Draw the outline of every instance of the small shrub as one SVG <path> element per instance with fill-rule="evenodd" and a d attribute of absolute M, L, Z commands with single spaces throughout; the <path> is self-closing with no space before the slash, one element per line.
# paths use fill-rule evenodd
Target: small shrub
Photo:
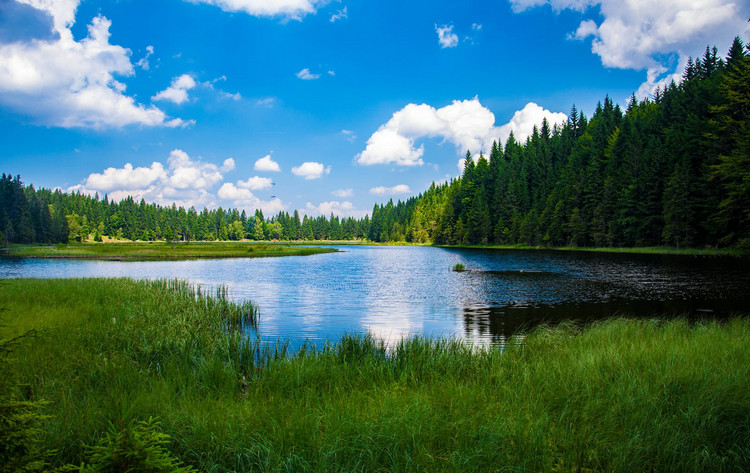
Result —
<path fill-rule="evenodd" d="M 147 421 L 131 422 L 126 426 L 112 427 L 100 440 L 98 445 L 87 448 L 86 456 L 90 464 L 84 466 L 79 470 L 89 473 L 120 472 L 179 473 L 191 473 L 197 471 L 189 466 L 185 466 L 167 450 L 166 446 L 170 443 L 170 436 L 161 432 L 157 421 L 150 417 Z"/>

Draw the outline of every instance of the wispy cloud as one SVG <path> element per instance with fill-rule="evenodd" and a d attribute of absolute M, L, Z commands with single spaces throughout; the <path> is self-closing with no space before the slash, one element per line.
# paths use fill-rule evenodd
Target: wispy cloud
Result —
<path fill-rule="evenodd" d="M 309 68 L 305 68 L 296 73 L 296 75 L 299 79 L 306 80 L 315 80 L 320 78 L 321 76 L 322 75 L 318 74 L 311 73 Z"/>

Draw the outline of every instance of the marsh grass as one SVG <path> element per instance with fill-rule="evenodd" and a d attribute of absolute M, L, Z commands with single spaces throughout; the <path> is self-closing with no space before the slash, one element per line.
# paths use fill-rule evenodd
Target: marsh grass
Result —
<path fill-rule="evenodd" d="M 227 312 L 241 313 L 224 295 L 205 295 L 186 283 L 133 281 L 125 279 L 7 280 L 0 286 L 0 307 L 7 307 L 1 339 L 36 328 L 36 338 L 18 347 L 12 375 L 26 386 L 18 391 L 29 399 L 48 399 L 44 446 L 57 451 L 53 464 L 79 463 L 86 447 L 101 439 L 109 426 L 158 418 L 170 439 L 169 450 L 183 462 L 203 471 L 676 471 L 747 471 L 750 461 L 750 321 L 739 318 L 725 323 L 615 319 L 582 329 L 572 325 L 538 329 L 504 349 L 478 349 L 458 340 L 407 339 L 391 346 L 367 336 L 345 336 L 340 343 L 318 347 L 306 345 L 291 354 L 287 344 L 264 345 L 226 326 Z"/>
<path fill-rule="evenodd" d="M 453 271 L 458 272 L 466 271 L 465 265 L 462 263 L 456 263 L 453 267 Z"/>
<path fill-rule="evenodd" d="M 79 259 L 117 260 L 132 261 L 196 259 L 205 258 L 237 258 L 283 256 L 303 256 L 337 251 L 336 249 L 305 246 L 292 246 L 288 243 L 218 242 L 169 243 L 157 242 L 129 242 L 127 243 L 78 243 L 47 245 L 13 245 L 3 250 L 3 255 L 13 257 Z"/>

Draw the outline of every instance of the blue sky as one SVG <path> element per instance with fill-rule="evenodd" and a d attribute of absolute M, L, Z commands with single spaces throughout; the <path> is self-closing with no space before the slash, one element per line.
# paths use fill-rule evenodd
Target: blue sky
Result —
<path fill-rule="evenodd" d="M 646 0 L 503 0 L 472 1 L 160 0 L 0 0 L 0 167 L 35 186 L 139 198 L 164 204 L 263 209 L 266 215 L 280 211 L 361 216 L 376 203 L 418 194 L 432 183 L 458 175 L 461 155 L 488 149 L 494 139 L 504 140 L 510 131 L 523 138 L 542 117 L 562 121 L 573 104 L 589 115 L 607 93 L 621 104 L 633 93 L 645 98 L 656 86 L 679 76 L 688 57 L 700 55 L 707 44 L 716 44 L 723 55 L 735 34 L 749 39 L 750 4 L 737 0 L 662 0 L 657 8 Z"/>

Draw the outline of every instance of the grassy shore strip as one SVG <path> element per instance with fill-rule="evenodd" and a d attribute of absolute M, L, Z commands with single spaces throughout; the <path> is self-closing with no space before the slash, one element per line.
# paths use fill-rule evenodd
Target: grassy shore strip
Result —
<path fill-rule="evenodd" d="M 171 243 L 155 242 L 134 242 L 132 243 L 82 243 L 47 245 L 14 245 L 4 250 L 3 254 L 11 257 L 117 260 L 139 261 L 196 259 L 209 258 L 236 258 L 311 255 L 339 251 L 335 249 L 304 246 L 294 246 L 286 243 L 212 242 Z"/>
<path fill-rule="evenodd" d="M 537 250 L 560 251 L 587 252 L 613 253 L 642 254 L 681 255 L 706 256 L 728 256 L 745 257 L 750 256 L 750 250 L 731 248 L 703 248 L 705 249 L 691 248 L 659 247 L 551 247 L 535 246 L 513 245 L 435 245 L 442 248 L 467 249 L 488 249 L 511 250 Z"/>
<path fill-rule="evenodd" d="M 4 307 L 0 339 L 37 329 L 37 335 L 16 347 L 9 367 L 0 376 L 12 377 L 18 399 L 48 399 L 42 448 L 56 451 L 52 465 L 80 464 L 85 446 L 95 444 L 108 429 L 157 416 L 171 440 L 169 450 L 185 463 L 210 472 L 241 471 L 454 471 L 656 471 L 665 472 L 748 471 L 750 459 L 750 321 L 740 318 L 724 323 L 690 324 L 681 320 L 665 322 L 617 319 L 580 330 L 570 327 L 536 330 L 519 345 L 504 350 L 475 350 L 457 341 L 406 340 L 390 351 L 368 337 L 345 337 L 337 346 L 302 350 L 293 357 L 285 356 L 283 348 L 265 350 L 226 325 L 224 313 L 238 309 L 214 303 L 184 284 L 116 279 L 71 279 L 63 280 L 1 280 L 0 307 Z"/>

